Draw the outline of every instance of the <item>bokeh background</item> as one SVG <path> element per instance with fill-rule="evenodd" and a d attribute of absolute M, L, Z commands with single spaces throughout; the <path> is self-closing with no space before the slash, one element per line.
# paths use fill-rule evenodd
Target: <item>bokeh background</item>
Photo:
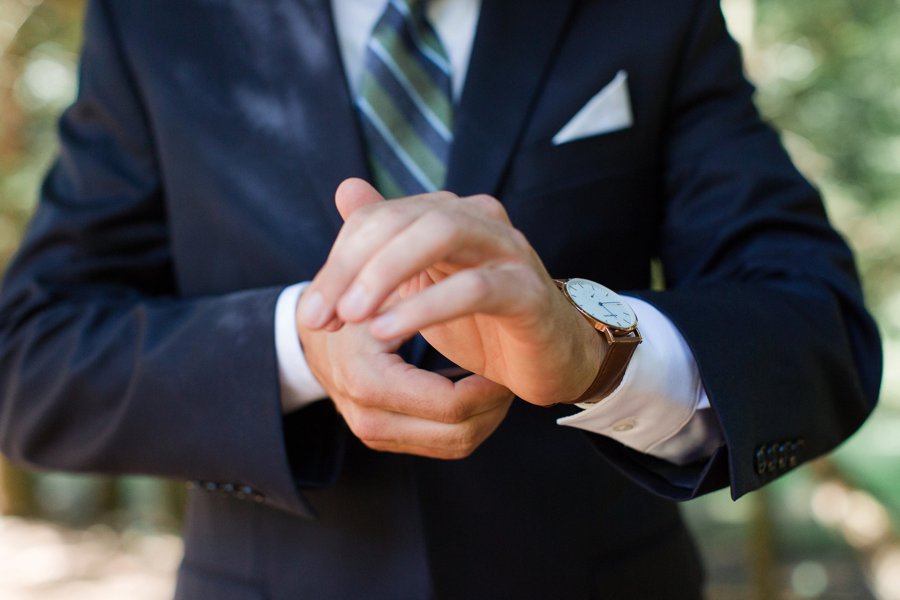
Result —
<path fill-rule="evenodd" d="M 733 503 L 725 490 L 683 505 L 707 562 L 710 598 L 830 598 L 900 600 L 900 282 L 900 49 L 900 4 L 894 0 L 724 0 L 730 30 L 743 45 L 747 71 L 759 88 L 757 101 L 763 113 L 783 131 L 784 141 L 798 165 L 823 191 L 831 217 L 857 251 L 869 303 L 881 326 L 886 358 L 881 405 L 867 424 L 833 456 L 802 468 L 765 489 Z M 0 599 L 113 599 L 156 600 L 170 597 L 181 549 L 178 533 L 183 484 L 138 477 L 115 478 L 25 472 L 0 459 Z M 0 271 L 14 252 L 37 197 L 41 178 L 56 151 L 55 118 L 74 97 L 83 0 L 0 0 Z M 790 332 L 773 332 L 773 343 L 777 343 Z"/>

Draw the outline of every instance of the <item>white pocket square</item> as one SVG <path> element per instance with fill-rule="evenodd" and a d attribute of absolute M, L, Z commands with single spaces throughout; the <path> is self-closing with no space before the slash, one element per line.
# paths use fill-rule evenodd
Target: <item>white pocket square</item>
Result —
<path fill-rule="evenodd" d="M 579 139 L 628 128 L 633 124 L 630 96 L 627 84 L 627 72 L 621 69 L 611 82 L 598 93 L 552 138 L 553 145 L 559 145 Z"/>

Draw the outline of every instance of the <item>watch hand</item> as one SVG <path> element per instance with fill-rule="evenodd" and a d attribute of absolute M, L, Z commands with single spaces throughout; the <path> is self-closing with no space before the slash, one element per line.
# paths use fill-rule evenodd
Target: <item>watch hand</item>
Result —
<path fill-rule="evenodd" d="M 616 313 L 609 310 L 609 309 L 602 305 L 602 302 L 600 308 L 601 308 L 607 311 L 607 316 L 616 316 Z"/>

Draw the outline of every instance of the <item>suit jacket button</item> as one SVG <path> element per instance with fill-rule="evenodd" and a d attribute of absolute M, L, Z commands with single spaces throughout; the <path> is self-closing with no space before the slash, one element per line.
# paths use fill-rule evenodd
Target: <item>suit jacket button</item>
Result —
<path fill-rule="evenodd" d="M 766 456 L 764 447 L 761 446 L 756 449 L 755 455 L 755 467 L 757 474 L 762 475 L 766 472 Z"/>

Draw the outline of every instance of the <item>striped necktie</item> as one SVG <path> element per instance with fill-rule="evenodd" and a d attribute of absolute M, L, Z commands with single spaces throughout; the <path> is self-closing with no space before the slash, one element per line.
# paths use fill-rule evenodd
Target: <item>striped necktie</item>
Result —
<path fill-rule="evenodd" d="M 357 100 L 375 185 L 385 197 L 391 198 L 439 190 L 444 186 L 452 135 L 452 102 L 451 67 L 447 54 L 434 29 L 427 20 L 423 0 L 389 0 L 384 12 L 374 27 L 367 45 Z"/>

